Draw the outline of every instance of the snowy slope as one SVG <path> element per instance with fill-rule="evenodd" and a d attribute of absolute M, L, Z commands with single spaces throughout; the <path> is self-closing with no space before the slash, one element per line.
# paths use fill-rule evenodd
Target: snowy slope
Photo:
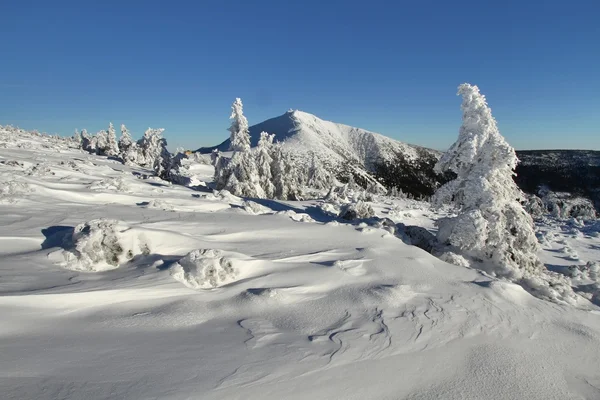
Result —
<path fill-rule="evenodd" d="M 252 146 L 256 146 L 261 132 L 264 131 L 275 135 L 276 141 L 283 142 L 298 152 L 315 152 L 325 159 L 339 163 L 347 161 L 352 161 L 372 171 L 376 162 L 382 160 L 394 160 L 399 153 L 409 160 L 421 157 L 425 154 L 438 155 L 437 151 L 403 143 L 373 132 L 358 128 L 323 120 L 311 114 L 295 110 L 250 127 Z M 229 138 L 218 146 L 198 149 L 203 153 L 211 152 L 215 148 L 226 152 L 229 148 Z"/>
<path fill-rule="evenodd" d="M 143 176 L 148 172 L 102 157 L 88 155 L 50 138 L 0 133 L 0 318 L 0 391 L 2 399 L 309 399 L 600 399 L 600 313 L 559 305 L 534 298 L 519 286 L 491 279 L 476 271 L 444 263 L 382 229 L 364 224 L 341 223 L 319 211 L 313 203 L 262 201 L 263 208 L 248 205 L 238 198 L 197 191 Z M 122 221 L 122 241 L 143 240 L 150 250 L 113 269 L 95 273 L 78 272 L 63 263 L 66 239 L 80 223 L 103 217 Z M 218 249 L 219 262 L 230 262 L 236 274 L 220 288 L 192 290 L 180 274 L 181 257 L 195 249 Z M 595 229 L 558 232 L 562 227 L 546 226 L 548 243 L 542 256 L 550 261 L 566 253 L 556 252 L 562 240 L 578 253 L 582 262 L 600 258 L 600 240 Z M 436 217 L 424 202 L 388 200 L 373 205 L 380 217 L 431 228 Z M 209 165 L 196 165 L 193 170 L 208 177 L 213 173 Z"/>

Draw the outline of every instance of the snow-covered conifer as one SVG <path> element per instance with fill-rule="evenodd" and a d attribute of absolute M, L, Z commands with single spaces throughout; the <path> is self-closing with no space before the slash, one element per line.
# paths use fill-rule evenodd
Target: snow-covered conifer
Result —
<path fill-rule="evenodd" d="M 250 142 L 250 137 L 247 120 L 243 114 L 243 108 L 241 99 L 237 98 L 232 105 L 232 112 L 230 118 L 232 122 L 229 129 L 230 135 L 231 148 L 233 152 L 231 159 L 227 164 L 224 170 L 215 171 L 221 176 L 217 176 L 217 183 L 221 182 L 225 182 L 223 186 L 217 186 L 217 189 L 225 189 L 237 196 L 247 197 L 264 198 L 265 194 L 260 185 L 258 173 L 254 156 L 251 151 Z"/>
<path fill-rule="evenodd" d="M 103 131 L 100 131 L 94 136 L 96 140 L 96 153 L 99 155 L 106 155 L 106 154 L 108 147 L 108 136 L 106 131 L 102 130 Z"/>
<path fill-rule="evenodd" d="M 311 154 L 311 163 L 308 172 L 308 176 L 307 185 L 312 188 L 321 189 L 327 189 L 331 187 L 333 183 L 332 175 L 325 169 L 323 164 L 320 158 L 313 152 Z"/>
<path fill-rule="evenodd" d="M 107 131 L 107 147 L 104 153 L 108 156 L 119 156 L 119 147 L 114 126 L 113 125 L 110 121 L 109 126 L 109 127 Z"/>
<path fill-rule="evenodd" d="M 121 126 L 121 136 L 118 143 L 119 149 L 119 153 L 121 158 L 125 164 L 138 164 L 138 157 L 139 149 L 137 148 L 137 144 L 133 141 L 129 131 L 123 123 Z"/>
<path fill-rule="evenodd" d="M 514 150 L 501 135 L 484 97 L 476 86 L 461 84 L 458 89 L 458 94 L 462 96 L 463 123 L 460 129 L 458 139 L 442 157 L 435 167 L 437 172 L 454 171 L 457 178 L 438 189 L 433 201 L 439 203 L 449 200 L 460 209 L 457 217 L 438 220 L 438 238 L 443 242 L 458 247 L 475 258 L 492 263 L 495 273 L 517 279 L 540 272 L 542 266 L 537 257 L 538 245 L 533 228 L 533 222 L 519 201 L 523 196 L 513 180 L 514 169 L 518 161 Z"/>
<path fill-rule="evenodd" d="M 266 198 L 274 198 L 275 187 L 272 181 L 271 162 L 272 164 L 271 150 L 273 143 L 274 135 L 270 135 L 266 132 L 262 132 L 258 144 L 256 155 L 256 162 L 260 185 L 264 192 Z"/>
<path fill-rule="evenodd" d="M 235 151 L 250 151 L 251 147 L 250 140 L 249 126 L 246 118 L 243 113 L 243 105 L 240 98 L 237 98 L 232 105 L 232 112 L 230 118 L 232 121 L 231 125 L 229 129 L 230 133 L 230 150 Z"/>

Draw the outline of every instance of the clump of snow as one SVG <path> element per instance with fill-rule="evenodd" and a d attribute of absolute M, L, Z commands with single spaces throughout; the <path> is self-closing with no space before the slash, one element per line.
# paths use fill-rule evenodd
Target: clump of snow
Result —
<path fill-rule="evenodd" d="M 463 256 L 450 251 L 445 251 L 447 252 L 442 253 L 438 258 L 446 262 L 451 264 L 468 268 L 471 266 L 471 263 Z"/>
<path fill-rule="evenodd" d="M 340 218 L 347 220 L 363 219 L 372 218 L 375 214 L 375 213 L 371 205 L 363 201 L 359 200 L 358 202 L 346 204 L 342 206 L 339 215 Z"/>
<path fill-rule="evenodd" d="M 216 249 L 198 249 L 190 252 L 171 267 L 171 273 L 174 278 L 190 288 L 197 289 L 210 289 L 222 286 L 228 283 L 235 281 L 237 273 L 230 258 L 224 255 L 223 251 Z"/>
<path fill-rule="evenodd" d="M 173 211 L 175 207 L 171 204 L 163 200 L 159 199 L 151 199 L 146 206 L 147 208 L 158 209 L 168 211 Z"/>
<path fill-rule="evenodd" d="M 62 252 L 65 259 L 64 266 L 69 269 L 88 272 L 98 272 L 117 268 L 137 255 L 144 254 L 149 254 L 149 245 L 130 232 L 129 227 L 120 221 L 107 219 L 96 219 L 77 225 L 74 230 L 69 242 L 65 244 L 66 249 Z"/>
<path fill-rule="evenodd" d="M 573 290 L 570 279 L 561 274 L 548 271 L 543 274 L 537 274 L 525 273 L 519 283 L 525 287 L 529 291 L 536 296 L 545 299 L 559 303 L 563 303 L 571 305 L 577 305 L 578 301 L 578 297 Z"/>
<path fill-rule="evenodd" d="M 33 191 L 29 185 L 25 183 L 14 180 L 10 180 L 5 182 L 0 182 L 0 202 L 13 203 L 17 202 L 19 198 Z"/>
<path fill-rule="evenodd" d="M 323 203 L 322 203 L 318 206 L 321 211 L 327 215 L 331 216 L 332 217 L 336 217 L 339 215 L 340 211 L 339 207 L 331 203 L 325 202 Z"/>
<path fill-rule="evenodd" d="M 242 205 L 245 211 L 251 214 L 258 215 L 272 213 L 273 211 L 269 208 L 257 203 L 253 201 L 247 200 Z"/>
<path fill-rule="evenodd" d="M 45 176 L 51 175 L 55 175 L 55 174 L 52 170 L 47 164 L 43 163 L 39 163 L 35 165 L 34 165 L 26 170 L 25 173 L 30 176 L 42 177 Z"/>
<path fill-rule="evenodd" d="M 315 220 L 309 215 L 305 213 L 295 213 L 292 215 L 290 215 L 290 218 L 295 221 L 298 222 L 315 222 Z"/>
<path fill-rule="evenodd" d="M 90 189 L 98 191 L 102 191 L 106 190 L 120 192 L 129 192 L 130 190 L 129 186 L 123 178 L 124 177 L 115 177 L 103 179 L 90 185 Z"/>

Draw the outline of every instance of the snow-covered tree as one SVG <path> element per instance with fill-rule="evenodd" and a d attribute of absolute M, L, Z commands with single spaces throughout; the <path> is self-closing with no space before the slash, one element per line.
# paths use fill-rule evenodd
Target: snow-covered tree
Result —
<path fill-rule="evenodd" d="M 106 155 L 106 152 L 108 148 L 108 136 L 106 131 L 102 130 L 102 131 L 97 132 L 95 136 L 94 136 L 96 140 L 96 153 L 99 155 Z"/>
<path fill-rule="evenodd" d="M 329 189 L 333 183 L 333 179 L 331 175 L 325 168 L 320 158 L 315 154 L 317 153 L 311 152 L 311 161 L 310 166 L 308 172 L 308 176 L 307 185 L 312 188 L 321 189 Z"/>
<path fill-rule="evenodd" d="M 249 126 L 246 118 L 243 114 L 243 105 L 240 98 L 237 98 L 232 105 L 232 112 L 230 118 L 232 121 L 231 125 L 229 129 L 230 133 L 230 150 L 235 151 L 250 151 L 251 147 L 250 140 Z"/>
<path fill-rule="evenodd" d="M 169 180 L 170 164 L 170 154 L 167 149 L 167 142 L 162 136 L 164 129 L 156 129 L 148 128 L 141 139 L 138 144 L 139 150 L 138 159 L 139 165 L 153 169 L 156 175 L 166 180 Z"/>
<path fill-rule="evenodd" d="M 119 156 L 119 147 L 116 134 L 115 129 L 112 123 L 113 122 L 109 122 L 109 127 L 107 131 L 107 147 L 104 153 L 108 156 Z"/>
<path fill-rule="evenodd" d="M 462 106 L 463 120 L 458 139 L 442 157 L 436 165 L 435 170 L 440 173 L 450 170 L 457 174 L 457 178 L 438 189 L 434 197 L 435 203 L 451 202 L 458 208 L 459 214 L 453 218 L 445 218 L 438 221 L 438 239 L 442 242 L 458 247 L 473 257 L 492 265 L 494 273 L 515 279 L 519 279 L 540 272 L 542 265 L 537 257 L 538 243 L 534 233 L 532 220 L 519 201 L 522 197 L 522 193 L 513 181 L 514 169 L 518 161 L 514 150 L 501 135 L 484 97 L 479 91 L 478 87 L 468 84 L 461 84 L 458 89 L 458 94 L 463 96 Z"/>
<path fill-rule="evenodd" d="M 123 153 L 127 152 L 128 149 L 133 145 L 133 141 L 130 133 L 126 126 L 123 123 L 121 126 L 121 136 L 118 143 L 120 152 Z"/>
<path fill-rule="evenodd" d="M 300 198 L 300 189 L 298 181 L 297 171 L 290 154 L 284 150 L 281 143 L 278 143 L 272 146 L 271 156 L 272 160 L 271 166 L 272 180 L 274 187 L 274 197 L 283 200 L 296 200 Z"/>
<path fill-rule="evenodd" d="M 224 168 L 216 170 L 217 189 L 225 189 L 238 196 L 247 197 L 264 198 L 265 194 L 260 184 L 256 162 L 251 150 L 250 141 L 250 137 L 247 120 L 243 113 L 243 107 L 241 99 L 237 98 L 232 105 L 232 112 L 230 118 L 232 122 L 229 129 L 230 133 L 231 150 L 233 150 L 233 155 L 227 164 Z"/>
<path fill-rule="evenodd" d="M 264 192 L 266 198 L 274 198 L 275 187 L 272 182 L 271 163 L 272 163 L 271 150 L 273 143 L 274 135 L 270 135 L 266 132 L 262 132 L 258 144 L 256 155 L 256 162 L 260 185 Z"/>
<path fill-rule="evenodd" d="M 123 123 L 121 126 L 121 136 L 118 143 L 119 149 L 119 153 L 121 158 L 125 164 L 138 164 L 138 158 L 139 150 L 136 142 L 133 141 L 129 131 Z"/>
<path fill-rule="evenodd" d="M 76 145 L 80 148 L 82 147 L 82 140 L 81 135 L 77 129 L 76 129 L 73 135 L 73 139 Z"/>
<path fill-rule="evenodd" d="M 86 128 L 81 131 L 81 148 L 86 151 L 90 153 L 96 154 L 98 150 L 97 149 L 97 137 L 88 135 Z"/>

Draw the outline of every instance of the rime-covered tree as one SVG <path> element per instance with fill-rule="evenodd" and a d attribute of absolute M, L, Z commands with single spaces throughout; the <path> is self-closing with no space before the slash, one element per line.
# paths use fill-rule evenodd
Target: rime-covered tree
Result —
<path fill-rule="evenodd" d="M 534 233 L 533 222 L 519 201 L 523 196 L 513 180 L 514 170 L 518 161 L 514 150 L 501 135 L 484 97 L 476 86 L 461 84 L 458 89 L 458 94 L 463 96 L 462 106 L 463 120 L 458 139 L 441 158 L 435 167 L 437 172 L 442 173 L 450 170 L 457 174 L 457 178 L 438 189 L 434 198 L 435 203 L 451 202 L 458 208 L 459 214 L 453 218 L 445 218 L 438 221 L 438 237 L 440 241 L 458 247 L 476 259 L 480 259 L 494 266 L 492 272 L 515 279 L 537 274 L 543 268 L 537 257 L 538 243 Z"/>
<path fill-rule="evenodd" d="M 215 167 L 214 181 L 217 189 L 221 189 L 225 187 L 228 179 L 231 174 L 228 167 L 229 161 L 230 159 L 223 156 L 221 154 L 216 148 L 211 154 L 211 164 Z"/>
<path fill-rule="evenodd" d="M 246 118 L 243 113 L 243 105 L 240 98 L 236 98 L 232 106 L 232 112 L 230 118 L 232 121 L 231 125 L 229 129 L 230 133 L 230 150 L 235 151 L 250 151 L 251 147 L 250 140 L 249 126 Z"/>
<path fill-rule="evenodd" d="M 109 127 L 106 133 L 107 135 L 107 146 L 104 153 L 108 156 L 119 156 L 119 147 L 117 138 L 114 126 L 110 121 Z"/>
<path fill-rule="evenodd" d="M 247 120 L 243 113 L 243 107 L 241 99 L 237 98 L 232 105 L 232 112 L 230 118 L 232 122 L 229 129 L 230 133 L 231 150 L 233 150 L 232 156 L 224 169 L 215 171 L 217 175 L 217 181 L 225 184 L 222 186 L 217 186 L 217 189 L 224 189 L 228 190 L 235 195 L 245 197 L 264 198 L 265 194 L 260 185 L 258 173 L 255 160 L 250 147 L 250 137 Z"/>
<path fill-rule="evenodd" d="M 321 189 L 329 189 L 333 183 L 333 180 L 331 175 L 325 168 L 320 158 L 312 151 L 310 166 L 308 170 L 308 176 L 307 185 L 312 188 Z"/>
<path fill-rule="evenodd" d="M 270 135 L 262 131 L 256 151 L 256 162 L 260 185 L 264 192 L 266 198 L 274 198 L 275 187 L 272 181 L 271 164 L 272 163 L 271 150 L 273 143 L 274 135 Z"/>
<path fill-rule="evenodd" d="M 103 130 L 98 132 L 97 132 L 95 136 L 94 136 L 96 143 L 96 154 L 101 155 L 106 155 L 107 153 L 106 154 L 108 147 L 108 138 L 107 131 Z"/>
<path fill-rule="evenodd" d="M 278 143 L 272 146 L 271 155 L 272 161 L 271 165 L 272 181 L 274 188 L 274 197 L 283 200 L 295 200 L 300 198 L 300 191 L 297 174 L 293 161 L 290 154 L 284 150 L 281 143 Z"/>
<path fill-rule="evenodd" d="M 121 136 L 118 143 L 120 156 L 124 163 L 129 164 L 138 164 L 138 151 L 137 144 L 133 141 L 129 131 L 123 123 L 121 126 Z"/>
<path fill-rule="evenodd" d="M 271 155 L 272 163 L 271 161 L 272 182 L 274 186 L 274 197 L 280 199 L 287 199 L 289 190 L 288 184 L 286 180 L 286 175 L 285 157 L 284 157 L 281 144 L 277 144 L 272 146 Z"/>
<path fill-rule="evenodd" d="M 164 129 L 156 129 L 148 128 L 141 139 L 138 144 L 139 149 L 138 160 L 140 165 L 154 170 L 155 174 L 163 179 L 168 180 L 170 171 L 170 154 L 167 149 L 167 142 L 162 136 Z"/>
<path fill-rule="evenodd" d="M 82 147 L 82 140 L 81 135 L 77 129 L 74 131 L 73 138 L 73 139 L 76 145 L 80 148 Z"/>

